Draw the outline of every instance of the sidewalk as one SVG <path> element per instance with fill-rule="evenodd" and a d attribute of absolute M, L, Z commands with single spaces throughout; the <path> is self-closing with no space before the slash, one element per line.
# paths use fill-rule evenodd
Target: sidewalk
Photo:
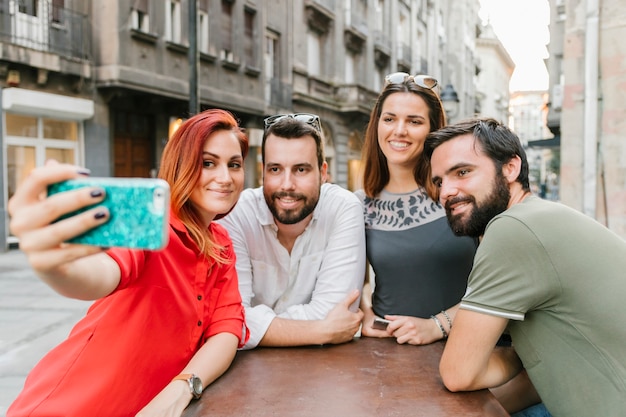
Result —
<path fill-rule="evenodd" d="M 42 356 L 66 337 L 74 324 L 83 316 L 91 303 L 66 298 L 57 294 L 37 278 L 30 268 L 23 253 L 16 249 L 5 253 L 0 253 L 0 416 L 4 417 L 8 407 L 20 391 L 27 374 Z"/>

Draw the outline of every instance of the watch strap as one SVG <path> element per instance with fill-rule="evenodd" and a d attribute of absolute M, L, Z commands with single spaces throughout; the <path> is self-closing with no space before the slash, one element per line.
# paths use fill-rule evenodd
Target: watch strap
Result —
<path fill-rule="evenodd" d="M 190 379 L 195 375 L 193 374 L 180 374 L 178 375 L 172 379 L 172 381 L 177 380 L 184 380 L 188 381 Z"/>
<path fill-rule="evenodd" d="M 183 380 L 187 381 L 191 393 L 194 399 L 199 399 L 202 393 L 202 388 L 200 388 L 200 392 L 196 392 L 194 381 L 196 378 L 199 382 L 201 387 L 201 382 L 198 377 L 194 374 L 179 374 L 172 379 L 172 381 L 179 380 Z"/>

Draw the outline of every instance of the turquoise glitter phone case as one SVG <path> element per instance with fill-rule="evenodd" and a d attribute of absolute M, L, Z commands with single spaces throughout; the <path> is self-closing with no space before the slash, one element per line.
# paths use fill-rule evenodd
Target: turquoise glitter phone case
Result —
<path fill-rule="evenodd" d="M 100 187 L 106 191 L 106 196 L 103 202 L 83 208 L 75 212 L 63 216 L 56 221 L 75 215 L 92 207 L 102 205 L 107 207 L 111 215 L 109 221 L 70 240 L 68 242 L 107 247 L 124 247 L 141 249 L 156 250 L 164 248 L 168 243 L 169 213 L 169 184 L 162 179 L 134 178 L 91 178 L 87 177 L 66 181 L 48 186 L 48 195 L 59 193 L 84 187 Z"/>

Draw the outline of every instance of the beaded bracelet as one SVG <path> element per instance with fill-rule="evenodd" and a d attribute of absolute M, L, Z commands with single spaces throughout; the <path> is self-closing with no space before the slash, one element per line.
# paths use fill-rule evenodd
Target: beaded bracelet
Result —
<path fill-rule="evenodd" d="M 445 340 L 448 336 L 448 335 L 440 321 L 435 315 L 432 315 L 431 317 L 440 329 L 443 335 L 443 337 Z"/>
<path fill-rule="evenodd" d="M 452 322 L 448 314 L 445 310 L 442 310 L 441 312 L 446 319 L 449 325 L 449 330 L 451 330 L 452 326 Z"/>

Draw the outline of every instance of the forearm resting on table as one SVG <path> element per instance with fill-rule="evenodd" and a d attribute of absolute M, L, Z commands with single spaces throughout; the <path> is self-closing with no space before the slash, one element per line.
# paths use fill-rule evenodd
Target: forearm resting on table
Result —
<path fill-rule="evenodd" d="M 509 413 L 514 413 L 539 403 L 542 401 L 526 371 L 522 370 L 520 373 L 504 384 L 490 389 L 492 393 Z"/>
<path fill-rule="evenodd" d="M 284 347 L 310 345 L 318 345 L 331 343 L 332 336 L 326 329 L 323 320 L 297 320 L 275 317 L 272 321 L 264 336 L 258 346 L 269 346 Z"/>
<path fill-rule="evenodd" d="M 467 361 L 469 366 L 460 366 L 455 369 L 451 364 L 443 361 L 440 366 L 441 375 L 445 386 L 451 391 L 471 391 L 495 387 L 502 385 L 509 381 L 522 371 L 523 367 L 520 359 L 512 348 L 504 348 L 496 347 L 492 352 L 487 361 L 486 365 L 480 369 L 473 369 L 476 368 L 468 363 L 473 361 L 471 355 L 465 357 L 465 361 Z"/>
<path fill-rule="evenodd" d="M 227 370 L 234 359 L 239 341 L 237 336 L 231 333 L 223 332 L 225 333 L 219 333 L 209 338 L 205 344 L 201 347 L 181 373 L 194 373 L 200 377 L 205 387 L 214 381 Z"/>
<path fill-rule="evenodd" d="M 194 374 L 200 378 L 205 388 L 226 371 L 234 358 L 239 340 L 236 335 L 225 332 L 210 337 L 207 341 L 195 354 L 187 365 L 181 370 L 179 374 Z M 138 413 L 136 417 L 169 416 L 179 416 L 192 399 L 192 394 L 186 381 L 182 379 L 172 379 L 167 386 Z"/>

